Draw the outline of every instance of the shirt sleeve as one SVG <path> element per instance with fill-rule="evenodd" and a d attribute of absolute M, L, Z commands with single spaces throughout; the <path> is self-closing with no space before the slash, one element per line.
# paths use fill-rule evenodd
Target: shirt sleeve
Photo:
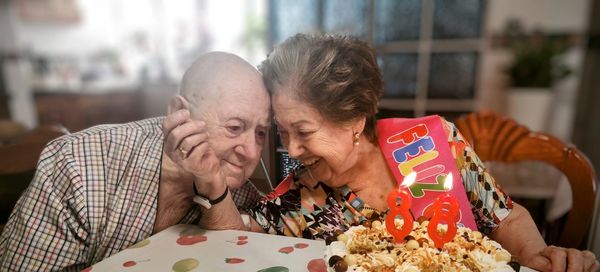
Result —
<path fill-rule="evenodd" d="M 246 182 L 240 189 L 232 190 L 232 197 L 234 202 L 238 208 L 238 209 L 245 210 L 253 206 L 261 199 L 262 195 L 254 185 L 250 182 Z"/>
<path fill-rule="evenodd" d="M 482 233 L 489 234 L 497 228 L 500 222 L 506 218 L 512 209 L 512 201 L 508 195 L 502 191 L 501 187 L 489 173 L 486 167 L 474 151 L 472 147 L 459 132 L 455 125 L 449 122 L 445 122 L 445 128 L 448 133 L 448 139 L 451 149 L 456 160 L 458 170 L 461 174 L 462 180 L 477 224 L 479 229 Z"/>
<path fill-rule="evenodd" d="M 78 166 L 72 155 L 71 146 L 60 140 L 49 143 L 40 156 L 37 170 L 32 181 L 15 206 L 0 239 L 0 271 L 78 271 L 88 266 L 87 256 L 91 256 L 89 249 L 87 221 L 84 194 L 81 188 L 81 177 L 78 171 Z"/>

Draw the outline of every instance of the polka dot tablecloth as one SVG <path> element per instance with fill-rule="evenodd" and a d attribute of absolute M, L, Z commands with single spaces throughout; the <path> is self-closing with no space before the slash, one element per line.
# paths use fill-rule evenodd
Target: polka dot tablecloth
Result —
<path fill-rule="evenodd" d="M 326 272 L 326 264 L 322 258 L 325 250 L 325 242 L 304 239 L 233 230 L 217 231 L 208 231 L 192 225 L 175 225 L 145 240 L 141 241 L 127 249 L 104 260 L 83 271 L 172 271 L 177 272 L 200 271 L 245 271 L 276 272 L 295 271 Z"/>

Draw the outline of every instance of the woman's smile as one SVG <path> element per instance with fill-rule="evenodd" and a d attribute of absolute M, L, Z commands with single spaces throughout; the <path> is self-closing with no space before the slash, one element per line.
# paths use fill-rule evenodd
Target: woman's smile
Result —
<path fill-rule="evenodd" d="M 314 158 L 310 159 L 304 160 L 301 162 L 307 167 L 311 167 L 316 165 L 320 160 L 320 158 Z"/>

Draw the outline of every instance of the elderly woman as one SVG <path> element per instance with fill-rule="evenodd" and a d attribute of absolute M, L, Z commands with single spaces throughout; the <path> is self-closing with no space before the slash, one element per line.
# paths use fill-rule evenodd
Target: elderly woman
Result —
<path fill-rule="evenodd" d="M 264 200 L 248 212 L 265 232 L 316 239 L 326 239 L 338 231 L 345 231 L 352 224 L 365 220 L 364 215 L 374 211 L 385 213 L 387 209 L 386 196 L 396 187 L 397 181 L 388 166 L 378 140 L 376 114 L 383 87 L 381 76 L 373 50 L 364 42 L 346 36 L 310 36 L 299 34 L 278 45 L 260 67 L 271 98 L 276 123 L 283 143 L 291 156 L 301 161 L 302 166 L 292 173 Z M 599 267 L 593 253 L 546 245 L 527 211 L 503 193 L 469 146 L 450 122 L 442 121 L 449 146 L 463 146 L 464 152 L 458 152 L 456 160 L 478 229 L 498 242 L 519 259 L 522 265 L 541 270 L 564 271 L 568 267 L 570 271 L 595 270 Z M 473 179 L 472 175 L 483 177 Z"/>

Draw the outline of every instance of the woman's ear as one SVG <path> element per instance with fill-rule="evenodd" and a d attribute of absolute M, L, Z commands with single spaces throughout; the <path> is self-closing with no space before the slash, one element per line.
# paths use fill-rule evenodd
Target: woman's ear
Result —
<path fill-rule="evenodd" d="M 189 110 L 189 104 L 187 100 L 182 96 L 180 95 L 176 95 L 170 99 L 170 101 L 168 105 L 168 114 L 172 114 L 172 113 L 182 109 L 186 109 Z"/>
<path fill-rule="evenodd" d="M 353 132 L 357 132 L 360 134 L 362 134 L 364 130 L 366 122 L 366 117 L 363 116 L 363 117 L 358 118 L 355 124 L 352 126 Z"/>

